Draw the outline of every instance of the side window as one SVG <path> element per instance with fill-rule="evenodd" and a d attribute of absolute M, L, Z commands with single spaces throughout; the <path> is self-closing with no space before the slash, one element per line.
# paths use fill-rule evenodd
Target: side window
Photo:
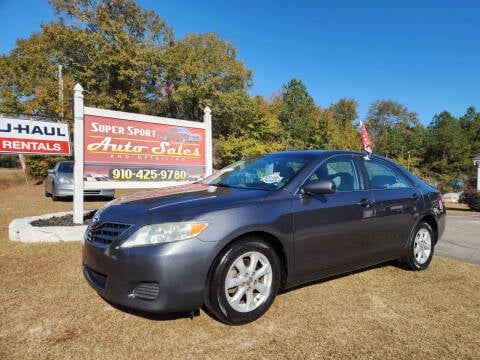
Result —
<path fill-rule="evenodd" d="M 324 161 L 315 171 L 308 180 L 330 180 L 334 182 L 337 188 L 337 191 L 351 191 L 363 189 L 363 185 L 361 184 L 359 175 L 355 165 L 354 158 L 347 156 L 337 156 Z"/>
<path fill-rule="evenodd" d="M 394 169 L 388 164 L 377 160 L 371 159 L 372 160 L 365 161 L 365 165 L 370 183 L 371 189 L 382 189 L 399 188 L 403 188 L 412 187 L 411 182 L 404 176 Z"/>

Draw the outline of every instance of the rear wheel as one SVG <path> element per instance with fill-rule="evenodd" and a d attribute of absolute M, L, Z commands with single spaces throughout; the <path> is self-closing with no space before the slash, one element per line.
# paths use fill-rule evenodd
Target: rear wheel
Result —
<path fill-rule="evenodd" d="M 208 292 L 205 303 L 208 311 L 219 320 L 229 325 L 239 325 L 254 321 L 264 314 L 271 305 L 278 291 L 280 282 L 280 266 L 278 257 L 273 249 L 264 241 L 260 238 L 252 237 L 234 243 L 226 249 L 212 270 Z"/>
<path fill-rule="evenodd" d="M 429 224 L 425 222 L 420 222 L 416 227 L 409 242 L 406 256 L 401 261 L 412 270 L 423 270 L 427 268 L 432 260 L 434 249 L 434 232 Z"/>

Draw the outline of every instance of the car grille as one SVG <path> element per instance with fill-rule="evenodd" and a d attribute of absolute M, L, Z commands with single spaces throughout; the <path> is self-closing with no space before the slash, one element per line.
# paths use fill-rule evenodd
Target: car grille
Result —
<path fill-rule="evenodd" d="M 103 223 L 96 225 L 90 225 L 87 230 L 86 239 L 89 242 L 99 247 L 105 247 L 109 245 L 132 226 L 127 224 L 111 223 Z"/>
<path fill-rule="evenodd" d="M 89 195 L 101 195 L 101 190 L 84 190 L 84 195 L 88 196 Z"/>

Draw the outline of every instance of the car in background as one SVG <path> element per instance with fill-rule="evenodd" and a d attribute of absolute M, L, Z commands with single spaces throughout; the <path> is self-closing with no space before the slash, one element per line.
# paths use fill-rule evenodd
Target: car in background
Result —
<path fill-rule="evenodd" d="M 462 192 L 458 192 L 456 193 L 446 193 L 443 195 L 443 199 L 445 203 L 459 203 L 460 200 L 462 196 Z"/>
<path fill-rule="evenodd" d="M 202 140 L 202 136 L 191 132 L 188 129 L 180 127 L 170 127 L 167 132 L 162 135 L 164 140 L 167 141 L 186 143 L 200 143 Z"/>
<path fill-rule="evenodd" d="M 45 197 L 52 197 L 52 200 L 56 201 L 63 198 L 73 197 L 74 187 L 73 173 L 74 165 L 74 161 L 59 161 L 53 169 L 48 169 L 48 174 L 45 180 Z M 93 197 L 97 197 L 113 199 L 115 194 L 114 189 L 92 189 L 84 190 L 84 196 Z"/>
<path fill-rule="evenodd" d="M 254 321 L 267 311 L 278 292 L 320 279 L 350 272 L 388 261 L 399 260 L 410 270 L 424 270 L 432 260 L 434 247 L 444 232 L 446 215 L 441 193 L 389 159 L 374 155 L 367 158 L 360 152 L 311 150 L 272 153 L 238 162 L 197 183 L 139 193 L 113 200 L 94 215 L 86 231 L 83 243 L 83 274 L 89 284 L 104 299 L 111 303 L 145 312 L 169 312 L 192 311 L 202 308 L 223 323 L 238 325 Z"/>

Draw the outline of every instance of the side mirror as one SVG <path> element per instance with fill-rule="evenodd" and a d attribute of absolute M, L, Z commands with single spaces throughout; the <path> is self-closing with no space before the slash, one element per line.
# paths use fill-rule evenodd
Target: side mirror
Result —
<path fill-rule="evenodd" d="M 49 174 L 54 174 L 55 173 L 54 169 L 48 169 L 47 172 Z"/>
<path fill-rule="evenodd" d="M 328 194 L 335 193 L 336 191 L 336 186 L 334 182 L 330 180 L 314 180 L 306 183 L 302 188 L 302 193 L 305 194 Z"/>

